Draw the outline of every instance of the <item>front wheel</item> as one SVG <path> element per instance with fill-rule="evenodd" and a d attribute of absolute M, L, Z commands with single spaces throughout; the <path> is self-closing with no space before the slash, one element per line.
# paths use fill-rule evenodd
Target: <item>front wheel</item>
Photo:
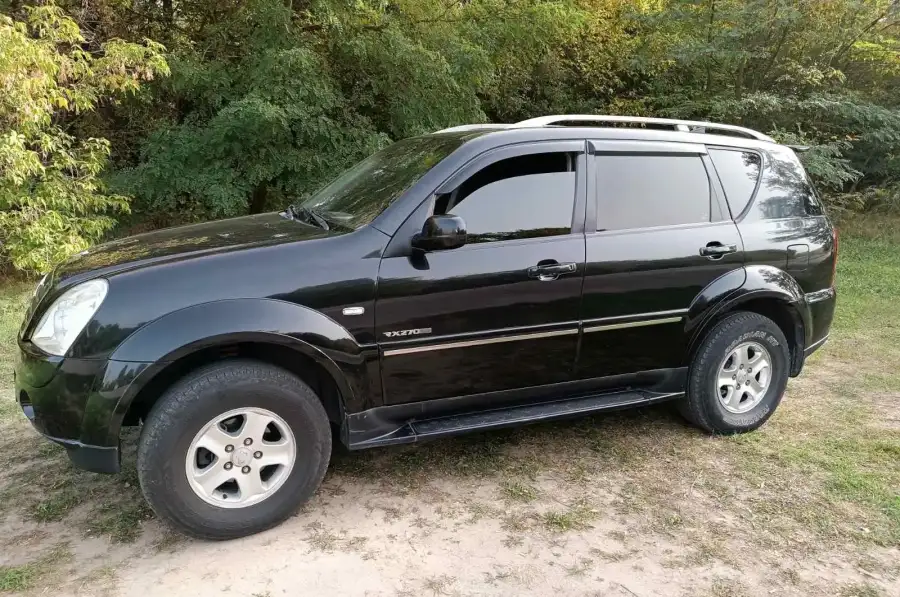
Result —
<path fill-rule="evenodd" d="M 681 412 L 689 421 L 711 433 L 741 433 L 757 429 L 773 414 L 783 396 L 789 375 L 790 355 L 786 339 L 780 328 L 770 319 L 753 312 L 737 312 L 727 316 L 715 325 L 696 351 L 690 367 L 686 396 L 679 403 Z"/>
<path fill-rule="evenodd" d="M 280 368 L 252 361 L 230 361 L 198 370 L 177 383 L 154 405 L 143 427 L 138 450 L 138 476 L 146 499 L 157 514 L 183 532 L 202 539 L 229 539 L 253 534 L 279 524 L 313 495 L 323 479 L 330 458 L 331 431 L 327 415 L 318 397 L 302 380 Z"/>

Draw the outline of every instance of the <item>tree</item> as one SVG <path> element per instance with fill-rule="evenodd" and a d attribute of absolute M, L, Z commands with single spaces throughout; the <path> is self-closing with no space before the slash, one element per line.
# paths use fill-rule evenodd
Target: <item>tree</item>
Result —
<path fill-rule="evenodd" d="M 85 40 L 77 24 L 54 5 L 27 8 L 27 22 L 19 22 L 0 14 L 0 243 L 0 260 L 11 262 L 19 270 L 34 272 L 44 271 L 69 254 L 86 248 L 116 223 L 113 214 L 128 211 L 127 198 L 106 192 L 100 176 L 110 151 L 109 143 L 101 138 L 79 138 L 68 130 L 72 116 L 95 110 L 100 103 L 137 90 L 140 82 L 169 72 L 160 46 L 149 41 L 141 45 L 114 39 L 104 42 L 96 54 L 82 49 Z"/>

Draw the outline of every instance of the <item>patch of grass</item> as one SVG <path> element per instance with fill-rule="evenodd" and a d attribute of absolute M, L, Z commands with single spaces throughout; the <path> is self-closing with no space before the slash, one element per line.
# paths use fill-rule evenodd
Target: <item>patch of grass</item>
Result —
<path fill-rule="evenodd" d="M 30 515 L 35 521 L 42 522 L 58 521 L 62 519 L 75 507 L 82 501 L 83 495 L 76 489 L 69 485 L 56 492 L 50 493 L 48 497 L 34 504 L 30 511 Z"/>
<path fill-rule="evenodd" d="M 28 565 L 9 567 L 0 567 L 0 591 L 13 592 L 24 591 L 32 586 L 38 573 L 34 566 L 30 564 Z"/>
<path fill-rule="evenodd" d="M 502 497 L 507 500 L 527 503 L 536 500 L 539 495 L 538 489 L 528 484 L 522 482 L 511 480 L 506 480 L 501 483 L 500 490 Z"/>
<path fill-rule="evenodd" d="M 325 528 L 325 525 L 319 522 L 313 522 L 306 526 L 309 533 L 305 539 L 310 545 L 311 549 L 329 553 L 333 552 L 338 543 L 339 537 Z"/>
<path fill-rule="evenodd" d="M 591 548 L 590 553 L 606 562 L 612 563 L 621 562 L 636 553 L 634 550 L 630 551 L 616 551 L 612 552 L 603 550 L 598 548 Z"/>
<path fill-rule="evenodd" d="M 16 566 L 0 566 L 0 591 L 7 592 L 18 592 L 30 589 L 37 585 L 41 580 L 52 574 L 62 565 L 71 560 L 71 554 L 66 545 L 60 545 L 45 553 L 37 560 L 27 564 Z"/>
<path fill-rule="evenodd" d="M 544 527 L 548 530 L 555 532 L 565 532 L 573 530 L 581 530 L 590 528 L 590 522 L 598 516 L 598 511 L 590 507 L 584 500 L 576 502 L 573 506 L 563 511 L 551 511 L 544 513 L 541 519 Z"/>
<path fill-rule="evenodd" d="M 187 540 L 185 536 L 169 528 L 164 528 L 161 535 L 153 544 L 153 548 L 158 552 L 173 552 Z"/>
<path fill-rule="evenodd" d="M 141 526 L 144 521 L 154 518 L 153 512 L 140 495 L 132 497 L 130 501 L 119 501 L 102 504 L 97 510 L 95 515 L 86 530 L 91 534 L 95 533 L 106 536 L 114 543 L 132 543 L 141 535 Z"/>
<path fill-rule="evenodd" d="M 440 576 L 428 577 L 423 581 L 423 588 L 428 591 L 433 595 L 449 595 L 448 589 L 456 582 L 456 578 L 448 575 L 438 575 Z"/>
<path fill-rule="evenodd" d="M 739 580 L 722 577 L 717 577 L 713 579 L 710 594 L 714 597 L 749 597 L 749 594 L 743 584 Z"/>
<path fill-rule="evenodd" d="M 12 387 L 12 370 L 17 349 L 16 338 L 20 325 L 34 286 L 33 282 L 0 277 L 0 391 Z M 19 415 L 20 411 L 16 401 L 8 399 L 9 394 L 4 393 L 4 399 L 0 401 L 0 421 Z"/>
<path fill-rule="evenodd" d="M 854 584 L 843 586 L 840 593 L 839 592 L 840 597 L 882 597 L 882 592 L 872 585 L 868 583 L 854 583 Z"/>
<path fill-rule="evenodd" d="M 583 576 L 593 567 L 593 561 L 589 558 L 582 558 L 575 564 L 565 566 L 566 574 L 570 576 L 578 577 Z"/>

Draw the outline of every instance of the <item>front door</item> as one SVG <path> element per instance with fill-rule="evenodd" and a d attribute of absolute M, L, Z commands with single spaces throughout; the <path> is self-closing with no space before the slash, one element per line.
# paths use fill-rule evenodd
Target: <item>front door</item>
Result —
<path fill-rule="evenodd" d="M 586 240 L 587 254 L 583 307 L 583 338 L 577 366 L 577 378 L 584 379 L 675 369 L 684 363 L 687 340 L 684 321 L 690 306 L 703 289 L 721 275 L 743 266 L 743 246 L 738 230 L 719 194 L 714 173 L 703 145 L 680 143 L 592 141 L 589 169 L 589 204 Z"/>
<path fill-rule="evenodd" d="M 376 324 L 386 404 L 394 404 L 488 393 L 568 381 L 572 379 L 577 343 L 585 248 L 583 229 L 585 206 L 584 142 L 548 142 L 513 146 L 489 152 L 447 181 L 397 233 L 380 267 L 376 305 Z M 412 234 L 430 214 L 457 214 L 466 222 L 468 244 L 456 249 L 426 253 L 408 248 Z"/>

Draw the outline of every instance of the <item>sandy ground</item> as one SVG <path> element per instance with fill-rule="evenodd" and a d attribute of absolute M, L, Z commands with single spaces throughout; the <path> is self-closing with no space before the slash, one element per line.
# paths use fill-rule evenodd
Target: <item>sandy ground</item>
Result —
<path fill-rule="evenodd" d="M 357 474 L 371 463 L 358 455 L 340 456 L 315 499 L 283 525 L 266 533 L 232 542 L 210 543 L 183 539 L 154 520 L 143 521 L 137 541 L 117 544 L 91 534 L 89 506 L 79 505 L 64 521 L 40 524 L 8 515 L 0 530 L 10 541 L 0 557 L 0 566 L 36 560 L 52 545 L 66 546 L 56 562 L 47 562 L 51 571 L 27 594 L 120 597 L 157 595 L 222 596 L 337 595 L 384 596 L 441 595 L 730 596 L 783 595 L 900 596 L 900 553 L 894 548 L 807 549 L 808 541 L 798 536 L 796 548 L 781 537 L 768 543 L 746 537 L 754 528 L 752 512 L 744 516 L 740 507 L 720 510 L 697 478 L 690 483 L 675 482 L 660 496 L 678 507 L 661 513 L 631 486 L 635 480 L 622 470 L 572 479 L 572 470 L 539 472 L 528 486 L 535 499 L 511 499 L 502 475 L 444 475 L 439 465 L 434 471 L 412 470 L 417 480 L 412 486 Z M 554 443 L 565 430 L 558 425 L 517 430 L 511 454 L 528 460 L 530 446 Z M 622 424 L 681 425 L 667 409 L 654 409 L 647 413 L 627 414 Z M 423 450 L 416 446 L 386 457 L 392 462 Z M 443 449 L 439 442 L 424 448 L 429 459 Z M 574 444 L 573 458 L 582 448 Z"/>
<path fill-rule="evenodd" d="M 781 551 L 749 551 L 737 536 L 724 542 L 734 561 L 705 561 L 695 555 L 695 547 L 674 536 L 648 534 L 639 520 L 616 513 L 616 491 L 598 487 L 597 496 L 606 496 L 607 507 L 587 529 L 565 532 L 538 530 L 512 534 L 501 519 L 482 511 L 497 500 L 490 483 L 448 483 L 437 480 L 425 491 L 402 497 L 383 493 L 382 486 L 353 482 L 332 475 L 317 498 L 286 524 L 263 534 L 227 543 L 194 542 L 174 537 L 154 521 L 145 523 L 144 533 L 136 543 L 111 547 L 105 539 L 84 537 L 57 523 L 34 533 L 26 523 L 19 529 L 7 522 L 4 534 L 17 536 L 17 554 L 37 553 L 46 540 L 71 537 L 73 578 L 39 590 L 35 594 L 107 596 L 188 595 L 194 597 L 217 596 L 338 595 L 589 595 L 593 596 L 716 595 L 830 595 L 829 587 L 871 583 L 882 586 L 886 595 L 900 595 L 900 581 L 870 573 L 849 563 L 844 552 L 785 562 Z M 887 563 L 898 556 L 897 550 L 881 550 L 877 555 Z"/>

